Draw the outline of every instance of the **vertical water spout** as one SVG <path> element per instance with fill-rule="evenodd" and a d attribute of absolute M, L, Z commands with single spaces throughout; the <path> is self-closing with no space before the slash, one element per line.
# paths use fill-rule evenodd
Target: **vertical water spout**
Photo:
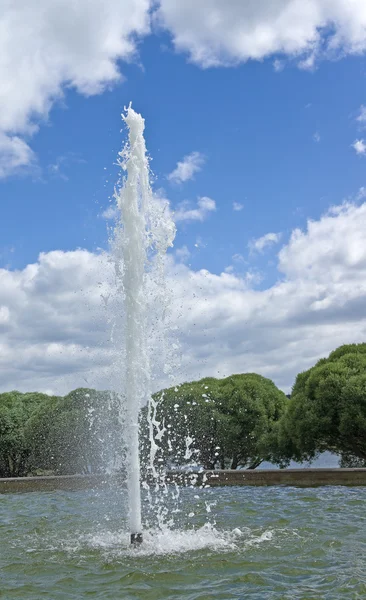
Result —
<path fill-rule="evenodd" d="M 168 247 L 172 245 L 175 234 L 175 227 L 171 219 L 168 206 L 156 200 L 151 192 L 149 167 L 144 136 L 144 119 L 129 106 L 123 118 L 129 129 L 129 142 L 121 153 L 119 163 L 126 174 L 120 190 L 115 193 L 118 211 L 118 215 L 112 247 L 117 281 L 117 288 L 123 297 L 124 337 L 121 374 L 125 407 L 124 421 L 126 440 L 126 462 L 129 508 L 129 524 L 132 543 L 140 543 L 142 538 L 139 444 L 139 411 L 150 395 L 150 373 L 148 316 L 162 300 L 161 292 L 163 288 L 162 282 L 164 267 L 163 262 Z"/>

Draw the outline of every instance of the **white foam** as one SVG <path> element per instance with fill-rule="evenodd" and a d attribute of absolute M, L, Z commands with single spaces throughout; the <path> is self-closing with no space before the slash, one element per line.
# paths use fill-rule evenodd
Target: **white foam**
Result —
<path fill-rule="evenodd" d="M 152 529 L 144 530 L 143 536 L 143 544 L 132 547 L 129 542 L 129 534 L 125 532 L 105 532 L 101 534 L 94 535 L 83 540 L 88 546 L 97 549 L 106 550 L 114 556 L 130 554 L 138 556 L 175 554 L 196 551 L 205 549 L 213 551 L 232 551 L 238 549 L 234 539 L 237 537 L 230 532 L 220 531 L 208 524 L 198 529 L 177 530 L 165 529 Z"/>
<path fill-rule="evenodd" d="M 267 541 L 271 541 L 273 538 L 273 532 L 269 530 L 264 532 L 259 536 L 258 537 L 254 536 L 253 538 L 246 541 L 246 545 L 249 546 L 257 545 Z"/>
<path fill-rule="evenodd" d="M 48 539 L 36 537 L 33 541 L 33 547 L 27 551 L 37 552 L 46 550 L 51 553 L 62 550 L 71 555 L 82 555 L 86 552 L 98 550 L 106 561 L 117 560 L 134 556 L 138 557 L 170 555 L 177 555 L 201 551 L 208 553 L 220 552 L 220 554 L 229 552 L 242 553 L 262 543 L 271 543 L 274 537 L 274 533 L 271 529 L 263 532 L 253 531 L 246 527 L 229 530 L 222 530 L 206 522 L 201 528 L 176 529 L 164 528 L 150 528 L 143 531 L 143 544 L 134 546 L 130 545 L 130 533 L 127 529 L 116 531 L 103 530 L 96 533 L 85 534 L 80 532 L 62 539 Z"/>

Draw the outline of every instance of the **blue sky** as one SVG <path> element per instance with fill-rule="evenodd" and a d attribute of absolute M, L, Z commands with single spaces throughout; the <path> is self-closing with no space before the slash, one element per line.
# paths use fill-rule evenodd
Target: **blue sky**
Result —
<path fill-rule="evenodd" d="M 363 253 L 362 230 L 347 229 L 349 221 L 360 226 L 365 184 L 366 154 L 363 107 L 366 102 L 366 16 L 363 1 L 336 0 L 325 9 L 320 0 L 310 0 L 304 17 L 293 0 L 281 0 L 276 7 L 268 0 L 255 5 L 204 0 L 198 7 L 190 0 L 183 7 L 176 0 L 163 0 L 152 8 L 147 0 L 109 0 L 104 4 L 96 0 L 77 15 L 71 1 L 59 1 L 29 16 L 26 2 L 20 2 L 15 19 L 13 9 L 3 10 L 3 25 L 10 33 L 0 49 L 6 60 L 0 69 L 4 85 L 0 97 L 0 206 L 0 266 L 4 280 L 22 278 L 29 263 L 39 265 L 38 254 L 62 251 L 62 260 L 81 248 L 96 256 L 99 248 L 107 249 L 109 220 L 104 217 L 119 173 L 114 161 L 127 136 L 120 115 L 129 101 L 146 118 L 146 139 L 154 175 L 154 189 L 169 200 L 177 216 L 178 231 L 172 258 L 188 279 L 203 269 L 223 284 L 214 294 L 229 293 L 234 288 L 256 297 L 256 312 L 278 292 L 280 282 L 300 288 L 317 256 L 325 272 L 337 272 L 327 292 L 320 289 L 324 281 L 322 273 L 309 286 L 321 290 L 312 302 L 338 302 L 337 334 L 329 336 L 328 329 L 333 313 L 324 313 L 324 331 L 312 337 L 300 361 L 277 380 L 285 389 L 290 387 L 294 373 L 317 357 L 317 335 L 321 335 L 320 354 L 355 335 L 348 325 L 355 303 L 363 304 L 363 260 L 355 287 L 361 291 L 347 312 L 345 302 L 348 291 L 332 289 L 336 282 L 348 280 L 349 256 Z M 223 366 L 207 357 L 209 350 L 194 338 L 184 341 L 206 356 L 206 366 L 192 371 L 192 375 L 245 370 L 245 350 L 230 349 Z M 24 387 L 44 381 L 44 389 L 51 387 L 52 369 L 42 365 L 24 381 Z M 261 361 L 249 360 L 250 366 L 272 376 L 277 367 L 271 354 Z M 180 161 L 199 165 L 184 182 L 172 175 Z M 348 213 L 329 217 L 329 207 L 349 202 Z M 358 242 L 341 258 L 342 238 Z M 7 316 L 13 300 L 7 294 L 0 305 Z M 230 341 L 232 315 L 225 315 L 230 328 L 219 333 Z M 16 376 L 5 377 L 3 387 L 15 384 Z M 293 231 L 300 227 L 304 238 L 296 242 Z M 32 345 L 46 342 L 31 332 Z M 25 50 L 17 52 L 17 39 L 21 39 Z M 315 221 L 315 233 L 309 230 L 308 219 Z M 313 241 L 323 235 L 319 250 Z M 287 318 L 282 331 L 293 326 Z M 294 274 L 293 262 L 303 267 Z M 233 314 L 241 310 L 239 297 Z M 277 336 L 274 315 L 272 337 Z M 363 336 L 363 324 L 356 335 Z M 11 317 L 4 318 L 8 328 Z M 330 249 L 325 248 L 328 234 Z"/>
<path fill-rule="evenodd" d="M 249 241 L 271 231 L 282 232 L 285 239 L 294 227 L 303 227 L 308 217 L 317 218 L 332 204 L 337 204 L 354 193 L 364 184 L 365 162 L 351 147 L 360 130 L 356 117 L 365 97 L 366 58 L 359 57 L 321 63 L 315 72 L 301 70 L 292 65 L 279 72 L 274 71 L 272 57 L 262 62 L 252 62 L 232 68 L 200 69 L 172 51 L 167 34 L 146 39 L 139 48 L 139 64 L 120 65 L 126 79 L 101 95 L 87 98 L 67 89 L 62 102 L 56 102 L 50 112 L 48 121 L 33 138 L 32 147 L 37 156 L 37 167 L 27 176 L 13 176 L 2 181 L 1 264 L 18 268 L 36 260 L 39 253 L 56 249 L 70 250 L 80 246 L 92 250 L 107 244 L 106 221 L 97 217 L 107 205 L 118 176 L 114 163 L 126 136 L 120 115 L 129 101 L 146 118 L 146 137 L 157 188 L 163 188 L 173 207 L 185 199 L 195 204 L 199 196 L 208 196 L 216 201 L 217 211 L 202 222 L 181 224 L 175 245 L 186 245 L 192 252 L 191 263 L 194 268 L 207 268 L 218 273 L 231 263 L 232 255 L 241 254 L 247 259 Z M 179 185 L 169 182 L 166 177 L 175 167 L 177 162 L 193 151 L 201 152 L 206 162 L 193 179 Z M 257 259 L 262 270 L 271 257 L 271 253 L 263 260 Z M 234 201 L 245 207 L 239 212 L 232 209 Z M 196 237 L 201 238 L 203 246 L 195 249 Z"/>

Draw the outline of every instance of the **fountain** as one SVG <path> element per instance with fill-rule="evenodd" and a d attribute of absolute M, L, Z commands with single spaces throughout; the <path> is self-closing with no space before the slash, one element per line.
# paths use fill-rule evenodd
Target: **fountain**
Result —
<path fill-rule="evenodd" d="M 112 243 L 112 253 L 114 261 L 117 286 L 123 297 L 124 327 L 124 352 L 118 359 L 124 361 L 120 370 L 124 387 L 123 394 L 125 406 L 124 423 L 126 435 L 126 459 L 130 537 L 131 543 L 142 543 L 142 535 L 139 448 L 139 414 L 141 407 L 149 400 L 151 372 L 149 350 L 149 314 L 163 297 L 164 257 L 168 248 L 172 245 L 175 234 L 175 227 L 169 213 L 168 207 L 155 198 L 151 190 L 149 165 L 144 137 L 144 119 L 132 109 L 131 103 L 122 117 L 129 130 L 129 141 L 120 154 L 119 164 L 126 174 L 119 189 L 115 193 L 118 211 L 118 215 Z M 155 276 L 155 286 L 150 285 Z"/>
<path fill-rule="evenodd" d="M 182 486 L 181 491 L 160 477 L 160 466 L 154 471 L 154 462 L 159 465 L 159 444 L 169 427 L 162 417 L 156 397 L 150 398 L 155 358 L 164 366 L 164 318 L 167 294 L 164 284 L 164 265 L 167 248 L 173 243 L 175 229 L 167 206 L 153 196 L 149 182 L 149 168 L 143 134 L 145 121 L 129 106 L 124 117 L 129 133 L 129 143 L 120 154 L 120 165 L 126 175 L 115 195 L 118 211 L 111 247 L 115 278 L 111 288 L 115 293 L 105 297 L 108 314 L 114 321 L 112 331 L 117 360 L 111 366 L 111 403 L 117 399 L 121 422 L 125 429 L 129 515 L 128 532 L 124 528 L 124 492 L 116 485 L 84 490 L 85 478 L 55 478 L 57 485 L 52 493 L 52 478 L 42 477 L 42 486 L 28 477 L 12 481 L 13 491 L 30 491 L 28 486 L 36 485 L 31 494 L 9 493 L 0 499 L 1 542 L 0 563 L 2 597 L 35 600 L 41 598 L 96 597 L 111 600 L 122 598 L 179 598 L 183 599 L 256 597 L 273 599 L 321 597 L 342 600 L 365 597 L 364 556 L 366 490 L 353 483 L 354 487 L 330 486 L 312 488 L 277 486 L 222 487 Z M 139 411 L 146 401 L 148 405 L 151 449 L 149 465 L 157 483 L 155 487 L 146 485 L 141 499 L 138 426 Z M 191 438 L 187 438 L 185 458 L 189 459 Z M 120 457 L 114 450 L 106 448 L 106 454 Z M 83 488 L 76 491 L 73 487 L 78 480 Z M 140 505 L 146 503 L 142 522 Z M 263 472 L 259 479 L 264 483 Z"/>

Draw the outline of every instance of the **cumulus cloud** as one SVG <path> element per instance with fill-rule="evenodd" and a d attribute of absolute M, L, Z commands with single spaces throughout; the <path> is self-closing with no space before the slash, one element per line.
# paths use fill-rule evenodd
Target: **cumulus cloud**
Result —
<path fill-rule="evenodd" d="M 359 110 L 359 113 L 357 117 L 357 121 L 359 121 L 362 125 L 366 124 L 366 106 L 362 105 L 361 106 Z"/>
<path fill-rule="evenodd" d="M 366 249 L 360 223 L 366 222 L 366 202 L 359 206 L 351 202 L 345 202 L 344 204 L 330 208 L 328 212 L 318 221 L 309 220 L 306 232 L 296 229 L 292 232 L 289 243 L 279 251 L 279 270 L 292 279 L 316 279 L 320 281 L 327 271 L 327 280 L 336 281 L 340 278 L 352 279 L 359 276 L 366 268 Z"/>
<path fill-rule="evenodd" d="M 36 132 L 40 122 L 46 120 L 54 102 L 62 97 L 66 88 L 73 88 L 78 92 L 87 96 L 100 93 L 122 78 L 118 63 L 120 59 L 129 60 L 133 57 L 136 47 L 136 37 L 149 33 L 148 13 L 150 0 L 109 0 L 105 2 L 101 0 L 52 0 L 39 0 L 35 3 L 22 0 L 13 3 L 6 0 L 0 0 L 0 136 L 0 177 L 11 174 L 20 166 L 30 164 L 33 158 L 32 152 L 20 135 L 30 136 Z"/>
<path fill-rule="evenodd" d="M 321 139 L 321 137 L 319 133 L 320 132 L 315 132 L 313 135 L 313 140 L 317 143 L 319 143 Z"/>
<path fill-rule="evenodd" d="M 0 345 L 1 389 L 64 390 L 78 381 L 78 385 L 86 385 L 95 363 L 99 373 L 111 358 L 108 342 L 105 314 L 101 297 L 110 284 L 107 275 L 111 269 L 106 256 L 92 254 L 81 249 L 73 252 L 54 251 L 40 254 L 37 263 L 27 265 L 23 270 L 15 271 L 0 268 L 0 314 L 4 316 L 0 321 L 1 340 Z"/>
<path fill-rule="evenodd" d="M 7 136 L 0 131 L 0 179 L 12 175 L 18 175 L 25 172 L 30 166 L 36 162 L 34 153 L 24 140 L 17 136 Z"/>
<path fill-rule="evenodd" d="M 135 57 L 138 40 L 150 33 L 151 13 L 156 22 L 170 31 L 176 50 L 188 53 L 191 60 L 201 67 L 236 64 L 251 59 L 260 60 L 273 55 L 275 68 L 280 70 L 287 58 L 294 58 L 302 68 L 312 68 L 320 58 L 364 53 L 366 46 L 366 8 L 364 0 L 264 0 L 251 1 L 189 0 L 182 2 L 175 0 L 95 0 L 37 0 L 37 2 L 0 0 L 0 178 L 15 173 L 34 163 L 34 155 L 29 145 L 29 139 L 48 118 L 51 108 L 71 88 L 87 97 L 101 93 L 123 79 L 120 69 L 120 61 L 130 61 Z M 180 162 L 170 176 L 171 181 L 183 182 L 189 180 L 202 166 L 204 157 L 198 152 L 194 152 Z"/>
<path fill-rule="evenodd" d="M 355 201 L 357 202 L 363 200 L 365 197 L 366 199 L 366 188 L 365 186 L 361 186 L 354 198 Z"/>
<path fill-rule="evenodd" d="M 234 211 L 238 211 L 238 212 L 243 210 L 244 206 L 244 205 L 238 202 L 233 202 L 233 209 Z"/>
<path fill-rule="evenodd" d="M 358 155 L 362 155 L 366 153 L 366 145 L 363 139 L 357 139 L 352 145 L 352 146 Z"/>
<path fill-rule="evenodd" d="M 180 203 L 177 208 L 173 215 L 174 222 L 193 221 L 204 221 L 208 217 L 210 213 L 216 211 L 216 202 L 212 199 L 208 197 L 204 196 L 199 198 L 196 207 L 192 208 L 191 203 L 187 201 Z"/>
<path fill-rule="evenodd" d="M 215 66 L 236 64 L 250 59 L 261 60 L 272 55 L 277 54 L 296 59 L 302 68 L 312 68 L 318 59 L 346 54 L 360 54 L 366 50 L 366 8 L 364 0 L 308 0 L 304 2 L 297 0 L 262 0 L 250 1 L 234 0 L 230 2 L 223 2 L 219 0 L 208 0 L 201 2 L 190 0 L 180 3 L 175 0 L 160 0 L 160 7 L 158 17 L 160 24 L 171 32 L 175 48 L 188 54 L 191 61 L 205 68 Z"/>
<path fill-rule="evenodd" d="M 172 292 L 171 318 L 181 347 L 181 356 L 175 372 L 176 382 L 208 375 L 221 377 L 237 372 L 254 371 L 272 378 L 286 391 L 290 388 L 297 373 L 307 368 L 340 344 L 364 341 L 366 336 L 366 246 L 364 242 L 366 223 L 366 203 L 359 205 L 349 202 L 332 209 L 317 221 L 309 221 L 305 230 L 294 229 L 288 243 L 281 248 L 278 260 L 279 275 L 277 282 L 265 289 L 254 289 L 255 275 L 250 272 L 239 275 L 232 272 L 217 274 L 204 270 L 195 271 L 170 256 L 167 266 L 167 286 Z M 0 270 L 0 389 L 51 390 L 62 393 L 81 385 L 94 385 L 100 388 L 109 387 L 111 380 L 110 366 L 113 356 L 109 335 L 107 299 L 113 286 L 112 267 L 106 254 L 98 255 L 82 250 L 71 252 L 58 251 L 41 254 L 38 261 L 19 271 Z M 155 389 L 167 384 L 163 377 L 154 382 Z"/>
<path fill-rule="evenodd" d="M 190 258 L 191 254 L 191 253 L 186 245 L 176 249 L 175 254 L 177 260 L 183 263 L 187 261 Z"/>
<path fill-rule="evenodd" d="M 366 247 L 363 240 L 366 221 L 366 204 L 359 205 L 348 203 L 330 211 L 318 221 L 309 221 L 305 231 L 295 230 L 288 244 L 283 247 L 279 255 L 279 271 L 283 274 L 273 286 L 263 290 L 253 290 L 246 276 L 241 277 L 228 273 L 217 275 L 203 271 L 187 274 L 189 281 L 197 283 L 195 292 L 200 298 L 191 310 L 184 313 L 185 325 L 188 332 L 184 352 L 198 345 L 192 361 L 199 356 L 202 360 L 201 373 L 224 374 L 253 370 L 274 378 L 285 390 L 290 387 L 296 373 L 304 369 L 342 343 L 365 340 L 366 330 Z"/>
<path fill-rule="evenodd" d="M 188 155 L 184 156 L 183 160 L 178 162 L 176 167 L 167 177 L 169 181 L 180 184 L 192 179 L 193 179 L 195 174 L 200 171 L 205 162 L 205 156 L 199 152 L 195 151 Z"/>
<path fill-rule="evenodd" d="M 252 253 L 259 252 L 263 252 L 265 248 L 273 245 L 279 243 L 281 237 L 281 233 L 268 233 L 258 238 L 251 240 L 248 245 L 250 250 Z"/>

